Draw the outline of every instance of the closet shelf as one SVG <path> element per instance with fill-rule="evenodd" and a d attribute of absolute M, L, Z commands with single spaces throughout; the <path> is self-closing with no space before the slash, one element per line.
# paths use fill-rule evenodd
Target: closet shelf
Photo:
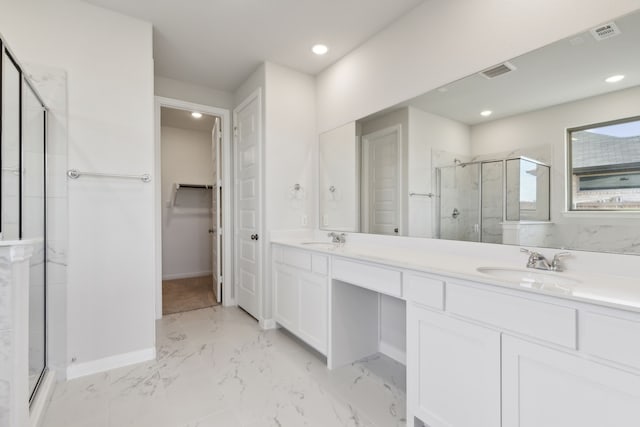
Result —
<path fill-rule="evenodd" d="M 182 196 L 186 193 L 195 194 L 188 190 L 210 191 L 214 189 L 216 185 L 208 184 L 195 184 L 179 183 L 175 183 L 174 187 L 173 198 L 173 206 L 175 207 L 183 205 L 180 201 L 180 199 L 188 200 L 188 197 Z"/>

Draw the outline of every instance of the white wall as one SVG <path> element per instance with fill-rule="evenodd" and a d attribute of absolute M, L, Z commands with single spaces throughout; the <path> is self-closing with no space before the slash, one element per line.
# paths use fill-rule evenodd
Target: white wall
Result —
<path fill-rule="evenodd" d="M 266 63 L 265 121 L 266 222 L 268 230 L 275 229 L 310 227 L 316 223 L 317 207 L 314 195 L 317 190 L 317 154 L 315 150 L 317 143 L 317 137 L 315 116 L 315 81 L 313 77 L 272 63 Z M 291 190 L 295 184 L 301 184 L 304 193 L 293 198 Z M 305 216 L 307 225 L 302 225 Z"/>
<path fill-rule="evenodd" d="M 213 185 L 214 181 L 213 173 L 214 169 L 212 150 L 212 133 L 162 126 L 161 131 L 162 163 L 162 274 L 163 280 L 211 275 L 212 267 L 212 238 L 208 231 L 212 226 L 212 190 L 183 190 L 183 206 L 173 206 L 175 183 Z"/>
<path fill-rule="evenodd" d="M 640 0 L 618 0 L 614 2 L 604 2 L 597 0 L 543 0 L 532 2 L 505 0 L 428 0 L 321 73 L 317 76 L 318 110 L 318 131 L 322 132 L 368 115 L 468 75 L 627 13 L 640 8 Z"/>
<path fill-rule="evenodd" d="M 271 63 L 265 63 L 265 222 L 266 226 L 265 233 L 278 229 L 311 228 L 317 224 L 317 173 L 318 169 L 316 114 L 315 79 L 309 75 Z M 272 291 L 270 265 L 270 248 L 268 244 L 265 253 L 266 266 L 263 315 L 266 320 L 272 317 Z M 302 185 L 302 192 L 294 197 L 292 189 L 295 184 Z"/>
<path fill-rule="evenodd" d="M 48 65 L 68 71 L 68 166 L 79 170 L 121 173 L 149 173 L 153 167 L 153 84 L 152 29 L 150 24 L 101 9 L 77 0 L 1 0 L 0 27 L 16 53 L 25 62 Z M 141 182 L 82 178 L 68 184 L 69 207 L 68 286 L 68 359 L 75 358 L 75 364 L 80 365 L 111 356 L 146 350 L 136 357 L 152 355 L 155 340 L 154 323 L 153 255 L 154 250 L 152 186 Z M 99 368 L 95 363 L 72 368 L 77 372 Z M 57 176 L 50 179 L 65 179 Z"/>
<path fill-rule="evenodd" d="M 155 95 L 170 98 L 186 101 L 198 104 L 229 109 L 233 108 L 234 103 L 234 97 L 232 93 L 189 83 L 155 75 L 154 87 Z"/>

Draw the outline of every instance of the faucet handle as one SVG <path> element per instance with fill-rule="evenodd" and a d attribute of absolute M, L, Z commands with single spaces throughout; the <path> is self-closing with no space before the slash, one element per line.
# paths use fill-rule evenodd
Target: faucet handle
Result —
<path fill-rule="evenodd" d="M 551 269 L 554 271 L 562 271 L 561 259 L 565 257 L 568 257 L 572 255 L 570 252 L 559 252 L 554 255 L 551 265 Z"/>

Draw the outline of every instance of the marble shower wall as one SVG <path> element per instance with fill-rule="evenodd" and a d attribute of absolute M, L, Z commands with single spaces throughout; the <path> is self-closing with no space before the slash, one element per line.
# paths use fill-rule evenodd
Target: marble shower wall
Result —
<path fill-rule="evenodd" d="M 67 356 L 67 222 L 68 215 L 67 188 L 67 138 L 68 130 L 67 89 L 67 71 L 39 65 L 25 64 L 25 70 L 48 108 L 47 151 L 47 193 L 46 197 L 47 207 L 47 244 L 46 248 L 47 300 L 48 366 L 56 372 L 58 380 L 66 378 Z"/>
<path fill-rule="evenodd" d="M 482 164 L 482 183 L 481 187 L 482 195 L 482 242 L 491 243 L 503 243 L 503 230 L 502 226 L 503 220 L 503 162 L 490 162 Z"/>

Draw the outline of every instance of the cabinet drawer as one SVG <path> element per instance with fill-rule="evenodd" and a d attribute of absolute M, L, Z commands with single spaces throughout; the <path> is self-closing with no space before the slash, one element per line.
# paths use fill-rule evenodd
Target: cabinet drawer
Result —
<path fill-rule="evenodd" d="M 602 314 L 581 311 L 579 315 L 579 349 L 586 353 L 635 368 L 640 369 L 640 335 L 640 321 L 629 320 Z"/>
<path fill-rule="evenodd" d="M 447 283 L 446 306 L 447 311 L 492 325 L 501 329 L 508 330 L 544 340 L 570 348 L 575 349 L 577 329 L 575 309 L 480 289 L 469 286 Z"/>
<path fill-rule="evenodd" d="M 292 248 L 282 248 L 281 262 L 287 265 L 306 270 L 307 271 L 311 271 L 312 265 L 312 253 Z"/>
<path fill-rule="evenodd" d="M 339 258 L 335 258 L 332 263 L 332 278 L 348 283 L 389 295 L 398 297 L 402 297 L 401 272 L 394 270 L 370 265 L 362 263 Z"/>
<path fill-rule="evenodd" d="M 405 273 L 403 276 L 403 281 L 405 296 L 407 300 L 440 310 L 444 310 L 444 294 L 445 282 L 441 280 L 435 279 L 427 276 Z"/>

